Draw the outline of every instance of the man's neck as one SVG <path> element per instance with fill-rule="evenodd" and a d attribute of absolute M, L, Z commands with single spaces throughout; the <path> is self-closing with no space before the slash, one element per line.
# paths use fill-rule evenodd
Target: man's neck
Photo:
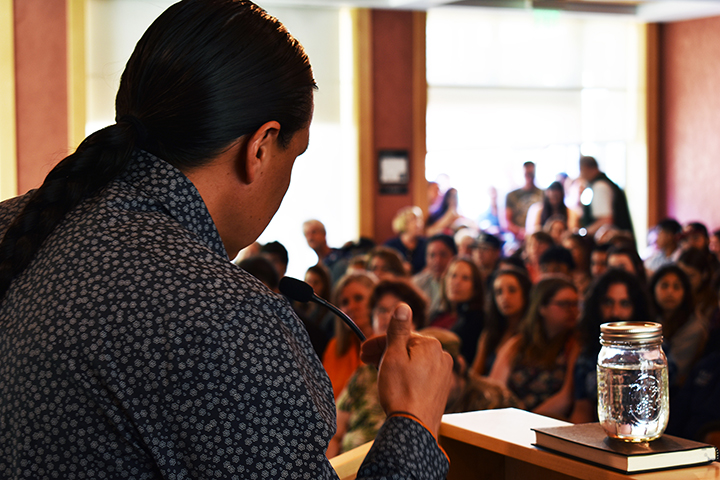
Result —
<path fill-rule="evenodd" d="M 326 243 L 315 252 L 318 256 L 319 260 L 322 260 L 330 254 L 331 250 L 331 249 Z"/>

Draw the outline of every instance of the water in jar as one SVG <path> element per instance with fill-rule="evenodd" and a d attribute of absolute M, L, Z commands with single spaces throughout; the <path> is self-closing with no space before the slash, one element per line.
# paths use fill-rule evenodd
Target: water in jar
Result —
<path fill-rule="evenodd" d="M 669 409 L 668 386 L 668 375 L 666 365 L 639 369 L 634 365 L 627 368 L 617 368 L 597 365 L 598 387 L 598 408 L 599 422 L 610 437 L 633 442 L 649 441 L 660 436 L 667 426 Z"/>

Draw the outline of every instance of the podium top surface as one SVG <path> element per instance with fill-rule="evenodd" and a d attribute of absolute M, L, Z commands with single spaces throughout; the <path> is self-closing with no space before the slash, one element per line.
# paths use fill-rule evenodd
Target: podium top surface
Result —
<path fill-rule="evenodd" d="M 577 478 L 586 478 L 595 480 L 636 479 L 641 480 L 652 479 L 656 480 L 699 479 L 720 479 L 720 463 L 714 462 L 708 465 L 630 475 L 623 474 L 535 447 L 535 433 L 532 428 L 552 427 L 570 425 L 570 423 L 517 409 L 510 408 L 444 415 L 440 431 L 441 443 L 443 437 L 451 439 L 527 463 L 568 475 Z M 452 462 L 452 452 L 448 451 Z"/>

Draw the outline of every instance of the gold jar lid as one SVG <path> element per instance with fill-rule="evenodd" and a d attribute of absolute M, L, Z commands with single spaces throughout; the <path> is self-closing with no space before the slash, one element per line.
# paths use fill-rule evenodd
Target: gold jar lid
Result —
<path fill-rule="evenodd" d="M 653 344 L 662 342 L 662 324 L 653 322 L 613 322 L 600 325 L 601 332 L 600 341 L 602 345 L 613 343 L 636 344 Z"/>

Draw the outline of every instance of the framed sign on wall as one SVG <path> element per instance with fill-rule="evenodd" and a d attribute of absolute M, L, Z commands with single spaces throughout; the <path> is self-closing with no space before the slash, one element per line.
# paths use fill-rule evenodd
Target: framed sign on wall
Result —
<path fill-rule="evenodd" d="M 381 150 L 378 155 L 379 194 L 386 195 L 408 194 L 409 174 L 409 155 L 407 150 Z"/>

